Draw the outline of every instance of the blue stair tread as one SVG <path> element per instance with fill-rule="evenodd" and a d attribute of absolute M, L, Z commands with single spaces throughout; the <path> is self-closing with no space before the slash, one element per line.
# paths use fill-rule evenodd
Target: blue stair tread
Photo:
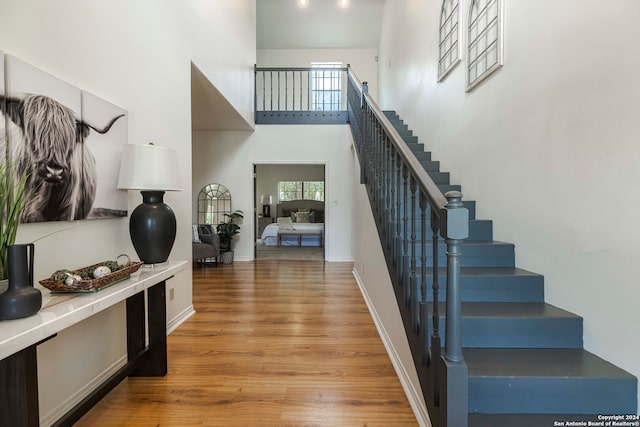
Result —
<path fill-rule="evenodd" d="M 471 317 L 492 318 L 523 318 L 530 317 L 561 318 L 582 319 L 579 316 L 546 303 L 532 302 L 511 302 L 507 303 L 499 302 L 462 302 L 462 316 L 467 318 Z M 444 305 L 442 302 L 440 310 L 444 310 Z"/>
<path fill-rule="evenodd" d="M 468 348 L 463 350 L 469 370 L 469 413 L 554 413 L 581 414 L 634 413 L 637 409 L 637 379 L 627 372 L 582 349 L 576 348 L 534 348 L 520 349 L 490 348 L 486 349 Z"/>
<path fill-rule="evenodd" d="M 627 372 L 583 349 L 489 349 L 465 348 L 463 353 L 469 369 L 469 377 L 503 377 L 529 379 L 533 377 L 546 378 L 610 378 L 635 380 L 634 376 Z"/>
<path fill-rule="evenodd" d="M 461 267 L 461 276 L 483 276 L 488 277 L 495 276 L 500 277 L 509 276 L 524 276 L 529 277 L 533 276 L 537 277 L 541 277 L 541 275 L 530 271 L 515 267 Z M 446 268 L 438 268 L 439 275 L 443 277 L 446 276 Z M 427 269 L 428 274 L 432 274 L 432 267 Z"/>

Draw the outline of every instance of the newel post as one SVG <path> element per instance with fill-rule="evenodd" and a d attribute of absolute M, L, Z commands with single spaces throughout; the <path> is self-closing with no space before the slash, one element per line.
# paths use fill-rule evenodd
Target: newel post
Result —
<path fill-rule="evenodd" d="M 462 203 L 462 193 L 455 191 L 451 191 L 444 194 L 448 201 L 446 205 L 446 216 L 441 233 L 446 242 L 447 270 L 445 349 L 440 361 L 441 366 L 440 411 L 441 426 L 454 427 L 466 427 L 468 423 L 468 369 L 462 353 L 460 260 L 461 254 L 461 245 L 464 239 L 468 237 L 468 211 Z"/>

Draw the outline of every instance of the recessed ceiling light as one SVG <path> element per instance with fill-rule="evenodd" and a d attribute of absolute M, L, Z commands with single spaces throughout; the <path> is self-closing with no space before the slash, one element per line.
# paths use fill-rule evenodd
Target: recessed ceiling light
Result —
<path fill-rule="evenodd" d="M 338 0 L 338 4 L 341 8 L 345 8 L 348 7 L 349 4 L 349 0 Z"/>
<path fill-rule="evenodd" d="M 306 7 L 308 5 L 309 1 L 310 0 L 296 0 L 298 1 L 298 5 L 301 7 Z"/>

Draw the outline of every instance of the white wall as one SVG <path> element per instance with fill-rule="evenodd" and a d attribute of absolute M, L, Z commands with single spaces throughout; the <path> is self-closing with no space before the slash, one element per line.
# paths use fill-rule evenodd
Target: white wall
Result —
<path fill-rule="evenodd" d="M 190 66 L 192 59 L 244 115 L 252 117 L 252 87 L 255 58 L 255 2 L 250 0 L 228 2 L 223 0 L 177 2 L 166 0 L 117 0 L 106 2 L 26 0 L 18 2 L 0 1 L 0 49 L 129 111 L 129 143 L 145 143 L 150 141 L 176 149 L 183 191 L 168 193 L 164 199 L 175 211 L 178 223 L 178 234 L 171 259 L 191 259 L 191 137 Z M 49 424 L 88 392 L 94 379 L 121 365 L 126 350 L 123 306 L 119 305 L 68 330 L 39 347 L 40 401 L 41 426 Z M 36 241 L 35 277 L 42 280 L 58 268 L 76 268 L 114 257 L 124 252 L 136 257 L 128 235 L 128 222 L 125 218 L 64 223 L 24 224 L 19 229 L 18 242 Z M 168 287 L 175 287 L 175 298 L 168 302 L 168 320 L 175 323 L 192 311 L 191 290 L 191 272 L 187 271 L 168 281 Z M 132 191 L 129 196 L 130 211 L 141 202 L 141 196 Z"/>
<path fill-rule="evenodd" d="M 349 64 L 356 75 L 361 82 L 368 81 L 369 91 L 375 98 L 378 93 L 378 68 L 377 57 L 378 53 L 377 49 L 259 49 L 257 52 L 257 67 L 309 67 L 312 62 L 342 62 L 345 67 Z"/>
<path fill-rule="evenodd" d="M 636 267 L 640 258 L 638 211 L 640 207 L 640 146 L 639 142 L 640 80 L 637 76 L 640 58 L 631 45 L 640 38 L 640 1 L 620 0 L 615 2 L 555 1 L 505 1 L 505 66 L 470 93 L 465 93 L 463 61 L 442 84 L 437 84 L 437 28 L 442 0 L 386 1 L 380 50 L 380 91 L 383 108 L 397 110 L 457 183 L 462 184 L 466 199 L 478 200 L 478 217 L 494 219 L 495 240 L 516 242 L 517 266 L 545 274 L 546 301 L 584 316 L 584 342 L 587 349 L 640 377 L 640 323 L 638 304 L 640 297 Z"/>
<path fill-rule="evenodd" d="M 352 151 L 353 170 L 354 194 L 353 234 L 354 244 L 354 273 L 373 318 L 379 333 L 392 362 L 418 422 L 422 426 L 431 426 L 420 384 L 395 295 L 377 229 L 367 191 L 365 186 L 358 184 L 360 179 L 360 165 L 356 152 Z"/>
<path fill-rule="evenodd" d="M 352 169 L 350 154 L 351 135 L 349 127 L 344 125 L 259 125 L 254 132 L 229 131 L 219 132 L 193 132 L 193 187 L 192 202 L 195 207 L 199 190 L 208 183 L 215 182 L 225 185 L 231 193 L 233 210 L 239 209 L 251 213 L 254 204 L 253 189 L 253 164 L 325 164 L 325 232 L 326 260 L 331 261 L 349 261 L 353 260 L 351 239 L 352 185 L 351 181 Z M 250 260 L 254 258 L 254 223 L 244 220 L 241 226 L 241 233 L 234 239 L 235 260 Z"/>

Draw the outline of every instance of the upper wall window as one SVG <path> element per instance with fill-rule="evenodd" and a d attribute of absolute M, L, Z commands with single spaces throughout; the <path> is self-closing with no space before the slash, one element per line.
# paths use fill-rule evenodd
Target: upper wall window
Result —
<path fill-rule="evenodd" d="M 278 198 L 279 202 L 297 200 L 309 200 L 324 201 L 324 181 L 278 181 Z"/>
<path fill-rule="evenodd" d="M 439 38 L 439 56 L 438 81 L 442 81 L 448 74 L 461 60 L 459 43 L 460 37 L 460 7 L 459 0 L 443 0 L 440 19 Z"/>
<path fill-rule="evenodd" d="M 318 69 L 310 72 L 311 82 L 311 109 L 318 111 L 337 111 L 341 110 L 342 98 L 341 100 L 342 86 L 342 79 L 341 72 L 342 64 L 338 62 L 312 62 L 310 67 Z"/>
<path fill-rule="evenodd" d="M 468 32 L 468 58 L 467 81 L 467 91 L 471 90 L 479 83 L 502 65 L 502 0 L 472 0 L 469 13 Z"/>

